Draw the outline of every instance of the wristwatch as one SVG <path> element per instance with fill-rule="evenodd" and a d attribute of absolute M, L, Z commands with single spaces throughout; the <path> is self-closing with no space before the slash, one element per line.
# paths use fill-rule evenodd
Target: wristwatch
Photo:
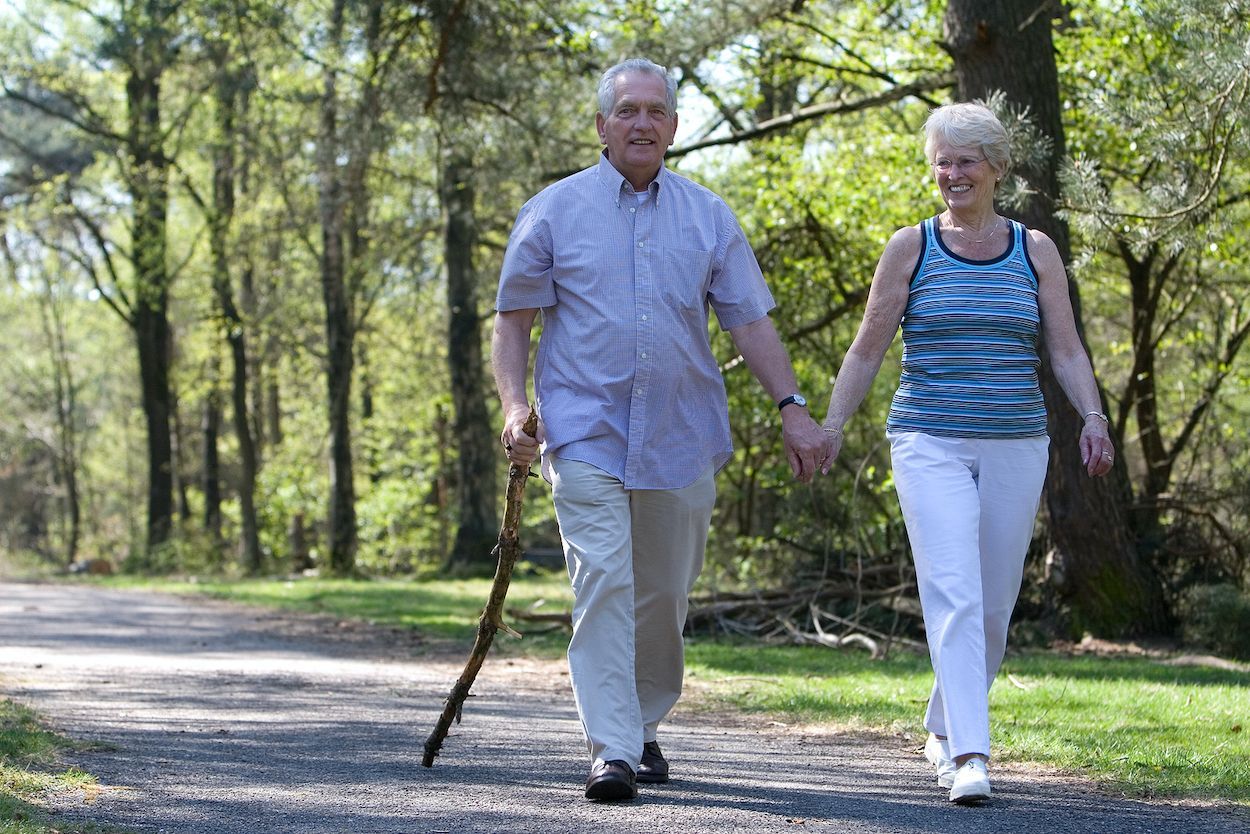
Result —
<path fill-rule="evenodd" d="M 800 394 L 796 392 L 786 397 L 777 403 L 778 410 L 784 409 L 788 405 L 794 404 L 804 408 L 807 407 L 807 400 Z"/>

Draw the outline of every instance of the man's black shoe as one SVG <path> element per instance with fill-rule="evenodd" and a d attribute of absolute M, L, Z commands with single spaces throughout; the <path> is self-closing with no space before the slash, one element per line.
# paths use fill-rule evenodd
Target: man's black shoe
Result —
<path fill-rule="evenodd" d="M 589 799 L 603 801 L 622 801 L 634 799 L 637 795 L 634 773 L 624 761 L 613 760 L 600 763 L 593 767 L 586 784 L 585 796 Z"/>
<path fill-rule="evenodd" d="M 637 782 L 650 784 L 665 783 L 669 780 L 669 765 L 656 741 L 644 743 L 641 759 L 636 778 Z"/>

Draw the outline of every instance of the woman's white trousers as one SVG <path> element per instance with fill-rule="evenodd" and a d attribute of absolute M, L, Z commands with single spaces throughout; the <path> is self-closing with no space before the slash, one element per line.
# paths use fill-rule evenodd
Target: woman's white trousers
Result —
<path fill-rule="evenodd" d="M 1049 440 L 1045 437 L 1015 439 L 947 438 L 916 432 L 890 432 L 893 475 L 913 554 L 929 649 L 935 680 L 923 725 L 933 734 L 948 737 L 952 757 L 973 753 L 990 754 L 988 692 L 1004 656 L 1009 622 L 1018 594 L 1047 466 Z"/>

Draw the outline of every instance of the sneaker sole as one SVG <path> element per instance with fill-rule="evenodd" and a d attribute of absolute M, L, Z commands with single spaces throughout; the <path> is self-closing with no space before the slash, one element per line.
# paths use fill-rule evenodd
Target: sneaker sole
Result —
<path fill-rule="evenodd" d="M 989 792 L 983 793 L 972 793 L 956 797 L 951 797 L 950 802 L 955 804 L 964 805 L 980 804 L 989 801 L 991 796 Z"/>

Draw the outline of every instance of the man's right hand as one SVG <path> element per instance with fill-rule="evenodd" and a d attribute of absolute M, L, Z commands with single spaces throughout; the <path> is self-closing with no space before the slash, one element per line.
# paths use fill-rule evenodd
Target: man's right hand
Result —
<path fill-rule="evenodd" d="M 529 416 L 530 410 L 529 403 L 511 406 L 505 414 L 504 427 L 500 437 L 506 456 L 511 463 L 526 465 L 532 464 L 538 453 L 540 444 L 544 438 L 544 429 L 540 420 L 538 424 L 536 436 L 530 436 L 522 428 Z"/>

